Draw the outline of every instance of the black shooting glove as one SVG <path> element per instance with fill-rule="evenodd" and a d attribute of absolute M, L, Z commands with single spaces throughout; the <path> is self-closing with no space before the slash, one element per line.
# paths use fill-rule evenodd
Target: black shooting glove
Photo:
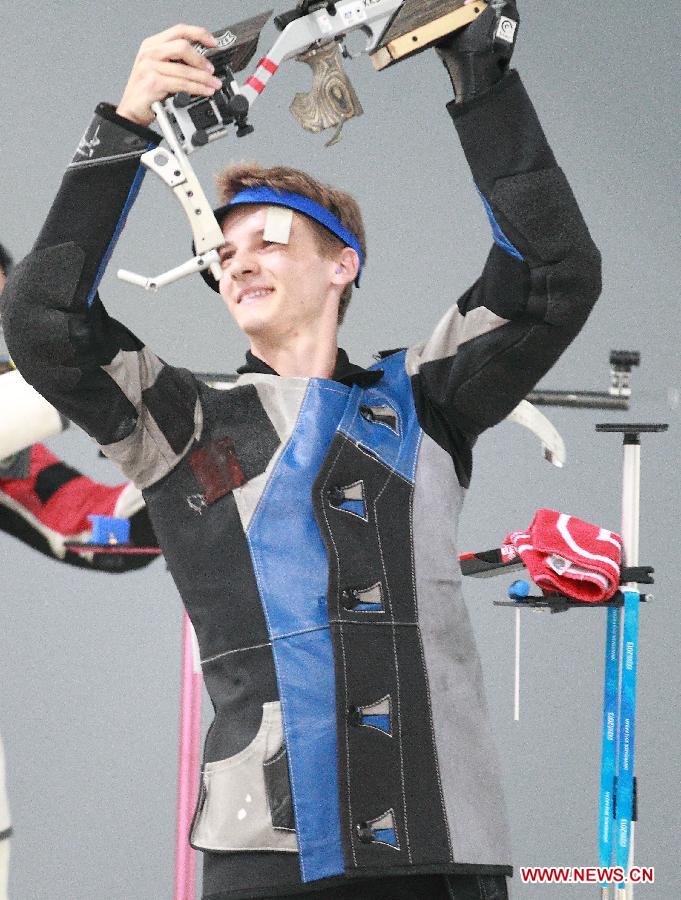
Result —
<path fill-rule="evenodd" d="M 515 46 L 520 19 L 515 0 L 490 0 L 489 7 L 468 26 L 450 35 L 435 48 L 449 73 L 455 93 L 456 103 L 462 103 L 480 96 L 501 79 L 508 68 Z"/>

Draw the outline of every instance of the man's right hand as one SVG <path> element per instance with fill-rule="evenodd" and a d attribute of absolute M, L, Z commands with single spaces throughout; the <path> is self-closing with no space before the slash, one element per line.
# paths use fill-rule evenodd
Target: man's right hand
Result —
<path fill-rule="evenodd" d="M 221 85 L 221 81 L 213 76 L 213 65 L 201 55 L 192 45 L 198 43 L 208 48 L 217 46 L 217 41 L 209 31 L 201 27 L 179 24 L 143 40 L 136 58 L 122 98 L 116 112 L 121 116 L 140 125 L 148 126 L 155 117 L 151 104 L 181 91 L 197 96 L 211 96 Z"/>

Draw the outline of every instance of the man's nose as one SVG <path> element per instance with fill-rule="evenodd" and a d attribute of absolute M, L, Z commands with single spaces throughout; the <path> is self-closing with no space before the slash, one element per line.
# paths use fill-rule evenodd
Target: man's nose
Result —
<path fill-rule="evenodd" d="M 233 256 L 230 262 L 231 276 L 234 280 L 238 280 L 248 275 L 257 274 L 260 268 L 257 258 L 253 252 L 246 250 Z"/>

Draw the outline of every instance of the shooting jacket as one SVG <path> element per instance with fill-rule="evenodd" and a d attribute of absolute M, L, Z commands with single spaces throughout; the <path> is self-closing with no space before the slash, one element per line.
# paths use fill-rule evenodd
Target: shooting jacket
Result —
<path fill-rule="evenodd" d="M 334 379 L 280 377 L 254 358 L 227 391 L 208 387 L 190 372 L 167 364 L 107 313 L 95 292 L 141 181 L 140 156 L 159 136 L 118 118 L 110 107 L 101 106 L 70 167 L 36 245 L 12 276 L 3 297 L 6 336 L 17 367 L 59 410 L 82 426 L 143 490 L 157 536 L 196 631 L 215 717 L 206 740 L 201 789 L 191 841 L 205 852 L 204 897 L 214 900 L 292 892 L 325 879 L 458 871 L 511 872 L 503 801 L 476 646 L 462 596 L 457 551 L 457 520 L 471 471 L 471 450 L 476 436 L 508 415 L 577 335 L 600 291 L 600 258 L 517 74 L 513 71 L 480 100 L 449 108 L 495 235 L 481 278 L 449 309 L 429 337 L 362 370 L 340 355 Z"/>

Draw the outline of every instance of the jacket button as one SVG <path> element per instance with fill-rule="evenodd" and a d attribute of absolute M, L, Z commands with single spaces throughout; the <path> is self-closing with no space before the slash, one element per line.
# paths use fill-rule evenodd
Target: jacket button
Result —
<path fill-rule="evenodd" d="M 354 609 L 358 602 L 358 597 L 357 590 L 346 588 L 341 591 L 341 599 L 346 609 Z"/>
<path fill-rule="evenodd" d="M 362 716 L 360 708 L 355 706 L 348 707 L 347 717 L 348 723 L 352 726 L 357 726 L 361 725 Z"/>
<path fill-rule="evenodd" d="M 359 822 L 356 827 L 359 839 L 362 843 L 369 844 L 374 843 L 374 835 L 368 823 L 364 822 Z"/>
<path fill-rule="evenodd" d="M 342 489 L 337 486 L 334 486 L 327 491 L 327 497 L 329 501 L 332 505 L 337 506 L 343 502 L 345 498 L 345 493 Z"/>

